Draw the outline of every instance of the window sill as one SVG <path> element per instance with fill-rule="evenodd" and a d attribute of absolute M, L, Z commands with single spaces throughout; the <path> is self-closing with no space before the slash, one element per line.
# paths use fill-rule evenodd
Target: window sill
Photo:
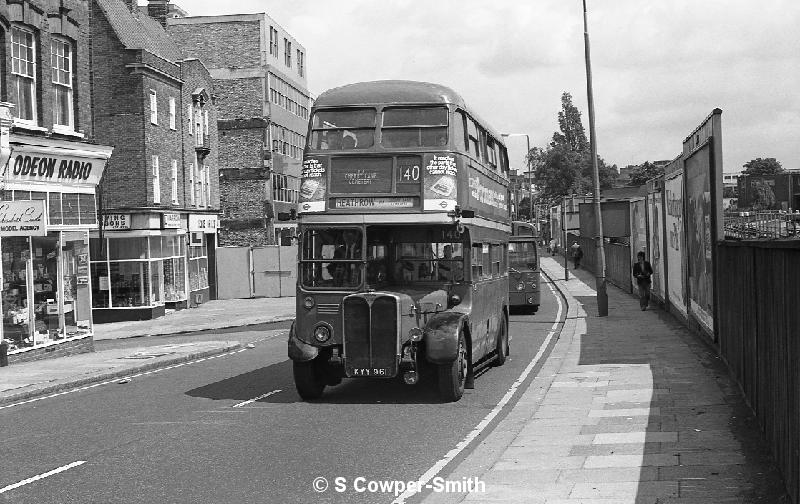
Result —
<path fill-rule="evenodd" d="M 13 128 L 16 129 L 28 131 L 32 132 L 47 133 L 49 130 L 46 128 L 42 127 L 35 124 L 26 122 L 22 122 L 18 119 L 14 119 Z"/>
<path fill-rule="evenodd" d="M 75 131 L 71 129 L 64 128 L 58 127 L 53 127 L 52 133 L 57 135 L 68 136 L 83 139 L 85 138 L 85 134 L 80 132 Z"/>

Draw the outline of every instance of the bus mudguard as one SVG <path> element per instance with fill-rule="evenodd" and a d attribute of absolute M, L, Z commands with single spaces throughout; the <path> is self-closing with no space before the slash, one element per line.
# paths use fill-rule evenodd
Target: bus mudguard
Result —
<path fill-rule="evenodd" d="M 319 352 L 319 348 L 308 344 L 300 340 L 296 337 L 295 323 L 293 322 L 289 333 L 288 342 L 288 355 L 291 360 L 298 362 L 306 362 L 316 358 Z"/>
<path fill-rule="evenodd" d="M 459 330 L 463 327 L 468 327 L 468 314 L 462 312 L 446 311 L 432 317 L 428 322 L 425 328 L 425 349 L 426 358 L 429 362 L 438 364 L 452 362 L 457 356 Z"/>

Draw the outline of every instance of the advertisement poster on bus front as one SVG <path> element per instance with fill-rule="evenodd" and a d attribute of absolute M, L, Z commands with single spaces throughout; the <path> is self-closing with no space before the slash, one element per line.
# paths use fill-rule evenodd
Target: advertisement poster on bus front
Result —
<path fill-rule="evenodd" d="M 665 177 L 666 211 L 665 219 L 666 223 L 666 234 L 668 273 L 668 291 L 670 306 L 680 313 L 683 317 L 687 317 L 686 301 L 684 279 L 684 254 L 685 246 L 683 218 L 683 170 L 679 170 Z"/>
<path fill-rule="evenodd" d="M 304 160 L 301 174 L 301 182 L 298 207 L 298 213 L 322 212 L 325 211 L 325 202 L 327 190 L 327 182 L 325 161 L 315 158 L 309 158 Z"/>
<path fill-rule="evenodd" d="M 469 173 L 468 200 L 466 207 L 475 210 L 476 214 L 485 217 L 502 220 L 507 219 L 509 215 L 508 208 L 508 196 L 507 187 L 482 173 L 476 169 L 470 167 Z"/>
<path fill-rule="evenodd" d="M 426 160 L 424 175 L 423 210 L 447 211 L 454 210 L 457 203 L 458 191 L 457 183 L 458 169 L 455 156 L 448 154 L 435 154 Z"/>

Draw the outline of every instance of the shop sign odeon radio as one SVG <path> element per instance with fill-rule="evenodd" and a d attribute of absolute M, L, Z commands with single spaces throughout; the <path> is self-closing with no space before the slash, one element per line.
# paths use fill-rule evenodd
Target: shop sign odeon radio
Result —
<path fill-rule="evenodd" d="M 54 183 L 66 185 L 79 185 L 94 186 L 98 184 L 104 169 L 106 159 L 96 157 L 98 153 L 23 145 L 13 145 L 10 159 L 6 165 L 3 174 L 5 179 L 17 182 L 37 182 Z"/>

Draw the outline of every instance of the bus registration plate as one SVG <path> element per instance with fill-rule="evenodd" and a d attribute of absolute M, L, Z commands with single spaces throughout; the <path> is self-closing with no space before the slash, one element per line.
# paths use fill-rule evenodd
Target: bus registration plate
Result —
<path fill-rule="evenodd" d="M 353 368 L 350 373 L 350 376 L 354 377 L 363 376 L 377 376 L 386 377 L 390 376 L 390 371 L 386 368 Z"/>
<path fill-rule="evenodd" d="M 415 206 L 415 199 L 410 197 L 346 197 L 335 199 L 335 208 L 411 208 Z"/>

